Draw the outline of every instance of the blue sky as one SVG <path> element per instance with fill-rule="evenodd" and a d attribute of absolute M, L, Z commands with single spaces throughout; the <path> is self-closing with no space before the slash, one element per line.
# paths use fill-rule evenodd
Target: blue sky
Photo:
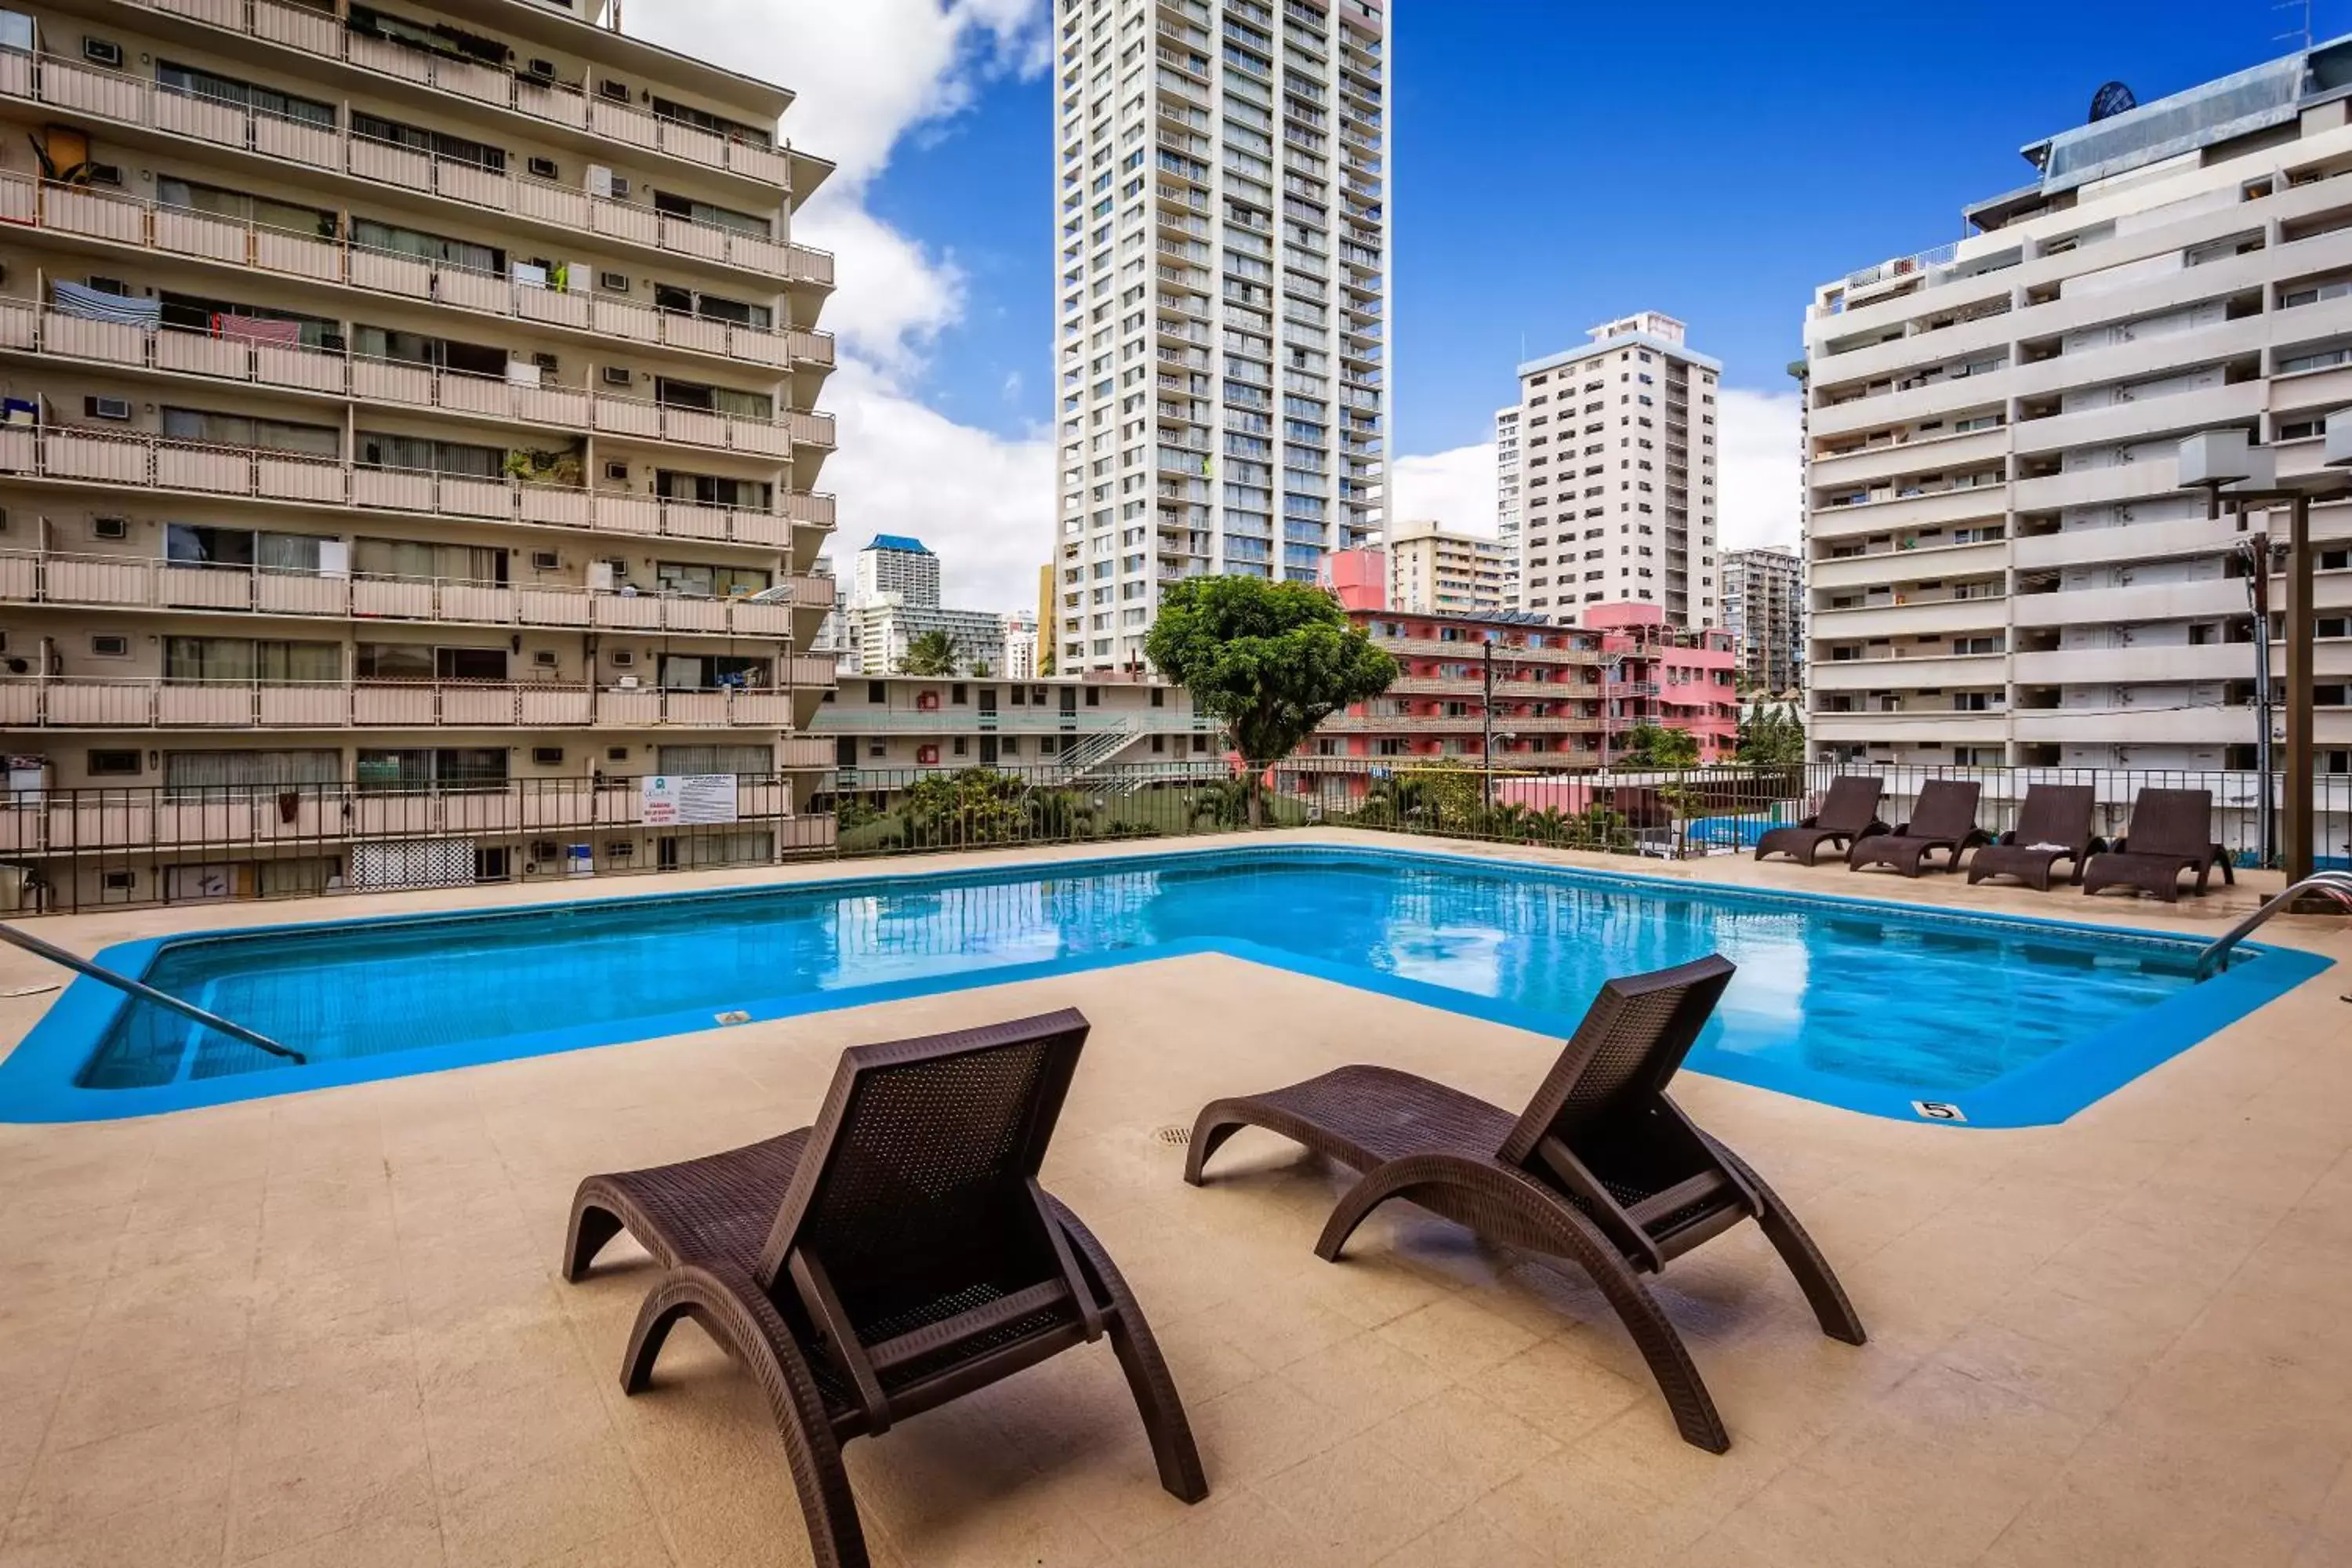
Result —
<path fill-rule="evenodd" d="M 2021 143 L 2081 121 L 2094 89 L 2112 76 L 2151 99 L 2287 50 L 2272 39 L 2302 18 L 2260 0 L 1974 0 L 1966 5 L 1601 5 L 1546 0 L 1398 0 L 1394 103 L 1398 452 L 1428 453 L 1482 440 L 1519 353 L 1565 347 L 1598 320 L 1639 308 L 1659 308 L 1690 321 L 1694 343 L 1725 360 L 1730 385 L 1781 392 L 1811 289 L 1833 274 L 1957 237 L 1962 203 L 2027 182 Z M 992 81 L 962 115 L 911 132 L 872 187 L 868 206 L 892 226 L 950 254 L 968 278 L 967 313 L 937 341 L 921 395 L 957 419 L 1012 435 L 1049 415 L 1051 103 L 1045 79 Z M 2352 0 L 2315 5 L 2315 29 L 2352 27 Z"/>

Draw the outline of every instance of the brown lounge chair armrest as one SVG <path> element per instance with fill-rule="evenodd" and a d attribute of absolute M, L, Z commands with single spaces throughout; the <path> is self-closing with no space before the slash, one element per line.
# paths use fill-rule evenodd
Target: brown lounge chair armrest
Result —
<path fill-rule="evenodd" d="M 1819 814 L 1813 814 L 1806 816 L 1799 820 L 1794 826 L 1801 829 L 1811 829 L 1817 827 L 1819 823 Z"/>

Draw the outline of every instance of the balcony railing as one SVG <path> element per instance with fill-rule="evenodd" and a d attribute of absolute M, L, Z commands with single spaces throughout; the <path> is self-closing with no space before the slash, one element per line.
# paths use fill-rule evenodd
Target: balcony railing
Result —
<path fill-rule="evenodd" d="M 830 528 L 835 509 L 830 495 L 789 493 L 780 497 L 782 511 L 765 511 L 509 479 L 356 465 L 340 458 L 260 447 L 224 446 L 85 427 L 0 426 L 0 473 L 89 485 L 432 515 L 612 533 L 784 548 L 795 523 Z"/>
<path fill-rule="evenodd" d="M 614 294 L 528 285 L 506 276 L 329 238 L 79 187 L 45 184 L 16 174 L 0 174 L 0 221 L 317 283 L 346 286 L 505 319 L 766 365 L 835 363 L 834 343 L 829 332 L 794 329 L 775 331 L 647 306 Z M 831 277 L 830 257 L 824 257 L 824 276 Z"/>
<path fill-rule="evenodd" d="M 647 631 L 791 639 L 794 608 L 831 607 L 835 580 L 822 575 L 792 578 L 793 604 L 660 593 L 615 592 L 564 584 L 503 583 L 316 573 L 133 557 L 49 552 L 0 552 L 0 603 L 518 626 Z"/>
<path fill-rule="evenodd" d="M 415 49 L 348 30 L 334 14 L 276 0 L 129 0 L 157 11 L 239 34 L 452 95 L 469 103 L 506 109 L 535 121 L 594 135 L 637 150 L 663 153 L 700 166 L 727 171 L 790 191 L 790 144 L 773 145 L 716 132 L 652 114 L 614 99 L 589 96 L 578 86 Z"/>
<path fill-rule="evenodd" d="M 586 388 L 526 383 L 332 351 L 89 319 L 44 309 L 37 301 L 0 298 L 0 346 L 82 362 L 178 374 L 359 400 L 385 406 L 426 409 L 536 427 L 589 431 L 786 459 L 794 443 L 832 447 L 835 425 L 829 413 L 789 411 L 769 419 L 614 396 Z"/>
<path fill-rule="evenodd" d="M 155 679 L 102 679 L 60 677 L 0 679 L 0 727 L 59 730 L 301 730 L 480 728 L 755 729 L 792 730 L 794 693 L 790 688 L 690 690 L 552 683 L 471 682 L 176 682 Z M 826 660 L 822 685 L 833 680 L 831 661 Z"/>
<path fill-rule="evenodd" d="M 16 99 L 96 121 L 146 129 L 211 147 L 231 147 L 276 163 L 335 173 L 391 188 L 430 195 L 566 232 L 741 268 L 760 275 L 831 287 L 832 258 L 772 237 L 679 216 L 555 183 L 532 179 L 236 103 L 165 89 L 151 80 L 56 57 L 0 50 L 0 99 Z"/>

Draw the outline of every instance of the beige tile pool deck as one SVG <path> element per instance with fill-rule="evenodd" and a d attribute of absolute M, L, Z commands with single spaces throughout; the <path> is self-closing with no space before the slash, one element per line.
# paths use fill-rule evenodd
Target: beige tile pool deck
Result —
<path fill-rule="evenodd" d="M 1723 1458 L 1683 1446 L 1624 1334 L 1585 1281 L 1402 1207 L 1373 1222 L 1338 1267 L 1310 1252 L 1338 1180 L 1284 1142 L 1245 1132 L 1197 1191 L 1180 1182 L 1182 1152 L 1154 1136 L 1213 1098 L 1362 1058 L 1396 1064 L 1515 1104 L 1555 1047 L 1540 1037 L 1219 957 L 1192 957 L 128 1122 L 0 1128 L 0 1565 L 749 1564 L 807 1560 L 782 1451 L 746 1379 L 691 1325 L 674 1335 L 654 1391 L 625 1400 L 614 1374 L 650 1268 L 624 1242 L 582 1287 L 554 1274 L 571 1189 L 582 1174 L 699 1154 L 806 1123 L 843 1046 L 1076 1005 L 1096 1024 L 1045 1175 L 1113 1250 L 1151 1316 L 1189 1405 L 1213 1491 L 1190 1510 L 1163 1495 L 1108 1347 L 1082 1350 L 847 1451 L 876 1562 L 901 1565 L 1420 1564 L 1996 1565 L 2352 1564 L 2352 1012 L 2340 966 L 2055 1128 L 2007 1131 L 1898 1125 L 1694 1074 L 1676 1097 L 1780 1186 L 1840 1271 L 1873 1335 L 1863 1349 L 1827 1341 L 1753 1226 L 1676 1262 L 1658 1283 L 1734 1434 Z M 1721 861 L 1654 870 L 2217 933 L 2258 887 L 2180 908 Z M 161 931 L 561 897 L 544 887 L 50 920 L 40 931 L 80 951 Z M 880 869 L 831 865 L 589 886 L 592 897 Z M 2298 920 L 2265 935 L 2352 960 L 2342 925 Z M 0 999 L 0 1045 L 16 1041 L 51 997 Z M 0 949 L 0 991 L 50 978 L 34 959 Z"/>

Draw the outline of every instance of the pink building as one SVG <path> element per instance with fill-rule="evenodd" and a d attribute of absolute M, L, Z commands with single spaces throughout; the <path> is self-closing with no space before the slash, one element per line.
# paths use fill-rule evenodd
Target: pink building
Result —
<path fill-rule="evenodd" d="M 1623 600 L 1585 607 L 1582 626 L 1601 633 L 1607 746 L 1622 745 L 1622 738 L 1642 723 L 1688 731 L 1697 741 L 1701 763 L 1732 760 L 1736 752 L 1738 710 L 1736 690 L 1737 640 L 1727 629 L 1682 630 L 1666 626 L 1662 606 Z"/>
<path fill-rule="evenodd" d="M 1342 607 L 1349 611 L 1380 611 L 1385 609 L 1388 571 L 1386 552 L 1376 548 L 1361 547 L 1331 552 L 1326 556 L 1325 584 L 1337 596 Z"/>

